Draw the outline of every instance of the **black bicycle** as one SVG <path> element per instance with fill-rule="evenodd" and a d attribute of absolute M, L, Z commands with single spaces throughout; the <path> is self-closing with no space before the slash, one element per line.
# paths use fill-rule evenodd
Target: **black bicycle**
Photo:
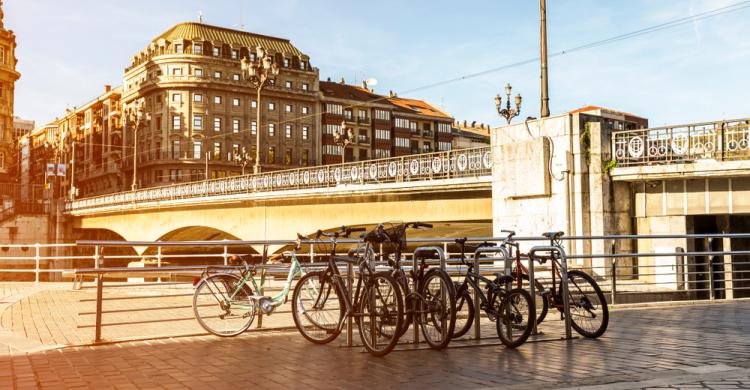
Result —
<path fill-rule="evenodd" d="M 452 280 L 447 272 L 440 268 L 429 268 L 425 261 L 441 249 L 432 247 L 419 247 L 414 254 L 416 267 L 408 272 L 404 271 L 401 260 L 402 251 L 406 249 L 406 229 L 432 228 L 431 224 L 419 222 L 397 223 L 392 222 L 379 225 L 376 229 L 373 238 L 386 249 L 392 249 L 393 253 L 387 256 L 387 262 L 393 268 L 391 274 L 401 287 L 405 303 L 405 310 L 399 337 L 404 335 L 412 323 L 419 326 L 426 341 L 434 349 L 444 349 L 450 341 L 455 323 L 455 292 Z"/>
<path fill-rule="evenodd" d="M 460 337 L 466 334 L 474 323 L 476 313 L 475 304 L 470 292 L 470 286 L 480 300 L 479 309 L 484 311 L 490 320 L 495 322 L 498 336 L 503 344 L 510 348 L 515 348 L 523 344 L 531 334 L 533 327 L 530 321 L 535 315 L 535 307 L 530 295 L 526 290 L 518 288 L 509 289 L 505 287 L 513 281 L 513 276 L 496 274 L 496 280 L 491 280 L 475 272 L 474 263 L 467 263 L 465 258 L 466 238 L 454 240 L 461 248 L 461 262 L 468 267 L 463 282 L 456 283 L 456 325 L 453 334 L 454 338 Z M 474 261 L 478 260 L 481 255 L 481 248 L 495 245 L 488 243 L 481 243 L 475 252 Z M 480 283 L 484 283 L 485 287 L 481 288 Z"/>
<path fill-rule="evenodd" d="M 335 232 L 327 232 L 317 231 L 316 240 L 329 243 L 331 248 L 327 266 L 324 270 L 309 273 L 300 279 L 294 290 L 292 302 L 293 319 L 297 328 L 306 339 L 316 344 L 325 344 L 335 339 L 343 329 L 346 318 L 353 317 L 357 324 L 361 340 L 366 349 L 375 356 L 384 356 L 394 348 L 398 340 L 398 332 L 402 325 L 404 308 L 400 288 L 389 272 L 375 272 L 373 250 L 366 250 L 362 256 L 336 256 L 336 245 L 339 237 L 346 238 L 352 233 L 366 229 L 343 227 Z M 355 292 L 352 299 L 352 291 L 339 271 L 337 263 L 340 261 L 356 265 L 359 272 Z M 375 241 L 371 232 L 363 236 L 366 244 L 370 247 Z"/>

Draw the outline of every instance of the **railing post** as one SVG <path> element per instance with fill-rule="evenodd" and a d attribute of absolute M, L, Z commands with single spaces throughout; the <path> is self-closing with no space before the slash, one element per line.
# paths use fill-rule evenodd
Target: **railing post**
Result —
<path fill-rule="evenodd" d="M 562 289 L 561 296 L 565 298 L 563 298 L 564 311 L 565 331 L 565 339 L 572 339 L 571 323 L 570 312 L 570 304 L 568 282 L 567 258 L 565 253 L 562 248 L 558 248 L 560 256 L 561 264 L 561 274 L 562 279 L 561 283 Z"/>
<path fill-rule="evenodd" d="M 616 257 L 612 255 L 611 259 L 611 305 L 615 305 L 616 301 L 616 280 L 617 274 Z M 613 240 L 611 244 L 611 254 L 613 255 L 616 254 L 616 242 Z"/>
<path fill-rule="evenodd" d="M 93 248 L 95 249 L 94 256 L 94 268 L 99 268 L 100 262 L 100 245 L 99 247 L 98 245 Z"/>
<path fill-rule="evenodd" d="M 162 247 L 159 245 L 157 245 L 157 256 L 156 254 L 157 260 L 157 268 L 161 268 L 162 264 Z M 161 272 L 159 272 L 159 276 L 160 275 L 157 280 L 158 283 L 162 283 Z"/>
<path fill-rule="evenodd" d="M 39 283 L 40 275 L 40 244 L 36 242 L 35 247 L 35 283 Z"/>
<path fill-rule="evenodd" d="M 223 248 L 223 255 L 222 253 L 223 258 L 223 262 L 226 267 L 228 264 L 228 249 L 227 245 L 224 245 Z"/>
<path fill-rule="evenodd" d="M 476 340 L 481 339 L 480 312 L 480 299 L 478 290 L 474 289 L 474 317 L 474 335 Z M 479 283 L 480 267 L 480 255 L 478 252 L 475 256 L 474 260 L 475 274 L 477 278 L 476 278 Z"/>
<path fill-rule="evenodd" d="M 709 283 L 709 299 L 713 301 L 714 299 L 715 301 L 714 281 L 713 266 L 713 256 L 708 256 L 707 267 L 708 267 Z"/>
<path fill-rule="evenodd" d="M 95 338 L 94 342 L 99 343 L 101 340 L 102 314 L 103 287 L 103 274 L 99 273 L 97 276 L 96 309 L 95 322 Z"/>

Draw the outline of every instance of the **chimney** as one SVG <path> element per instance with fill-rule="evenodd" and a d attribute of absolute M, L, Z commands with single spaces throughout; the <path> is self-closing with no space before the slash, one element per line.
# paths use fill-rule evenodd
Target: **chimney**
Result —
<path fill-rule="evenodd" d="M 368 89 L 367 87 L 367 83 L 368 82 L 364 81 L 362 83 L 362 88 L 364 89 Z"/>
<path fill-rule="evenodd" d="M 345 84 L 345 80 L 344 77 L 341 77 L 340 82 L 338 83 L 342 84 Z"/>
<path fill-rule="evenodd" d="M 111 85 L 105 85 L 105 93 L 107 93 L 111 91 Z"/>
<path fill-rule="evenodd" d="M 329 76 L 326 81 L 329 82 L 331 82 L 331 78 Z"/>
<path fill-rule="evenodd" d="M 391 90 L 389 90 L 389 97 L 392 98 L 397 97 L 397 94 L 395 93 Z"/>

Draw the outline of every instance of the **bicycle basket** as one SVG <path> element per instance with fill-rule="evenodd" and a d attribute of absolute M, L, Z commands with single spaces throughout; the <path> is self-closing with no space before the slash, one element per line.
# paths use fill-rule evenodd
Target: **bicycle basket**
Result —
<path fill-rule="evenodd" d="M 388 238 L 388 241 L 383 242 L 383 250 L 384 254 L 394 253 L 397 250 L 404 251 L 406 248 L 406 226 L 401 222 L 389 222 L 383 224 L 385 234 Z"/>

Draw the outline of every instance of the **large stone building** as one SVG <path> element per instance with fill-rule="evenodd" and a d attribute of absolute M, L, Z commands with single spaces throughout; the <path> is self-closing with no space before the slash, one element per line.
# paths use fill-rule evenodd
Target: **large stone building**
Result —
<path fill-rule="evenodd" d="M 13 122 L 14 134 L 13 132 L 14 142 L 18 142 L 20 138 L 34 130 L 35 126 L 35 121 L 21 118 L 22 117 L 15 116 Z"/>
<path fill-rule="evenodd" d="M 4 25 L 3 21 L 4 15 L 2 9 L 2 1 L 0 1 L 0 182 L 7 182 L 13 179 L 11 170 L 14 165 L 16 145 L 14 141 L 14 93 L 15 83 L 20 77 L 20 73 L 16 70 L 17 60 L 15 55 L 16 45 L 16 37 L 12 30 L 7 30 Z"/>
<path fill-rule="evenodd" d="M 131 65 L 125 70 L 122 99 L 125 124 L 125 174 L 133 175 L 132 152 L 137 151 L 137 187 L 154 186 L 176 181 L 202 180 L 206 177 L 219 177 L 239 173 L 241 168 L 233 158 L 240 155 L 243 148 L 254 158 L 256 145 L 256 131 L 260 132 L 260 150 L 262 170 L 271 170 L 319 164 L 319 122 L 315 120 L 319 72 L 310 63 L 310 59 L 288 40 L 198 23 L 181 23 L 171 28 L 153 40 L 148 47 L 133 57 Z M 262 91 L 261 102 L 257 103 L 256 92 L 242 76 L 241 59 L 247 58 L 254 62 L 257 47 L 263 47 L 280 67 L 280 73 Z M 206 159 L 211 159 L 210 173 L 205 172 Z M 141 104 L 143 108 L 140 122 L 136 116 Z M 261 124 L 256 123 L 257 110 L 261 111 Z"/>

